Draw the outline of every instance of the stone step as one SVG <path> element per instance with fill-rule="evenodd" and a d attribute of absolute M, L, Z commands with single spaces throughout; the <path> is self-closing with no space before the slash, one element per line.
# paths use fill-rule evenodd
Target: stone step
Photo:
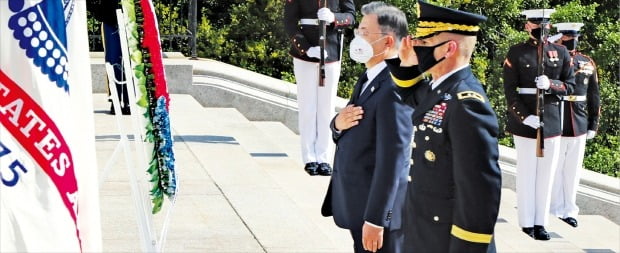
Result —
<path fill-rule="evenodd" d="M 293 160 L 298 162 L 303 167 L 301 155 L 300 139 L 299 135 L 293 132 L 283 124 L 279 122 L 275 121 L 252 121 L 256 128 L 260 129 L 264 134 L 272 139 L 277 140 L 274 143 Z"/>
<path fill-rule="evenodd" d="M 580 224 L 578 228 L 574 228 L 560 220 L 550 215 L 548 226 L 546 228 L 551 235 L 551 241 L 535 241 L 526 236 L 520 230 L 516 206 L 516 193 L 510 189 L 504 188 L 502 192 L 502 201 L 500 209 L 500 221 L 503 219 L 505 222 L 499 222 L 496 226 L 497 235 L 496 239 L 503 240 L 498 246 L 498 251 L 503 252 L 620 252 L 620 226 L 600 215 L 580 215 L 578 218 Z"/>
<path fill-rule="evenodd" d="M 330 177 L 316 176 L 309 176 L 303 170 L 304 165 L 301 161 L 299 141 L 299 136 L 294 133 L 284 125 L 278 122 L 267 122 L 253 121 L 252 123 L 266 135 L 270 141 L 274 142 L 275 146 L 288 156 L 284 158 L 268 157 L 255 157 L 259 164 L 270 171 L 272 175 L 289 195 L 303 209 L 304 213 L 318 225 L 322 233 L 327 234 L 332 242 L 338 246 L 338 251 L 347 252 L 351 251 L 353 242 L 349 232 L 336 226 L 331 217 L 321 217 L 320 210 L 329 183 Z"/>
<path fill-rule="evenodd" d="M 175 143 L 174 147 L 178 176 L 179 193 L 171 216 L 166 241 L 163 250 L 167 252 L 265 252 L 223 191 L 217 185 L 197 157 L 201 155 L 193 150 L 194 146 L 206 145 L 210 143 L 222 143 L 217 137 L 209 136 L 198 129 L 194 131 L 187 128 L 192 121 L 186 117 L 199 117 L 204 108 L 189 95 L 172 95 L 171 112 L 171 125 Z M 112 164 L 100 188 L 103 247 L 104 252 L 136 252 L 143 251 L 138 234 L 138 220 L 130 188 L 127 165 L 122 154 Z M 102 170 L 118 144 L 119 134 L 114 116 L 106 114 L 110 107 L 105 94 L 94 94 L 98 167 Z M 165 201 L 161 212 L 153 216 L 153 238 L 159 239 L 165 217 L 171 206 L 170 202 Z M 130 116 L 121 116 L 125 129 L 131 129 Z"/>
<path fill-rule="evenodd" d="M 496 226 L 496 240 L 498 252 L 583 252 L 583 250 L 566 239 L 558 235 L 555 227 L 547 226 L 546 228 L 551 235 L 552 239 L 548 241 L 542 241 L 534 240 L 522 232 L 518 222 L 518 217 L 516 205 L 516 193 L 508 188 L 502 188 L 502 200 L 500 206 L 500 212 Z"/>
<path fill-rule="evenodd" d="M 238 151 L 233 151 L 233 147 L 215 147 L 211 150 L 205 149 L 201 154 L 215 154 L 210 158 L 199 158 L 252 232 L 263 247 L 269 252 L 342 252 L 339 241 L 332 241 L 330 234 L 321 231 L 332 231 L 323 229 L 315 222 L 325 218 L 321 217 L 318 209 L 314 209 L 314 215 L 308 215 L 306 203 L 310 202 L 312 207 L 316 208 L 321 205 L 311 202 L 317 200 L 310 198 L 302 201 L 290 197 L 296 195 L 289 190 L 293 187 L 305 194 L 306 188 L 299 185 L 312 185 L 316 179 L 308 178 L 300 167 L 291 160 L 268 138 L 250 122 L 246 120 L 231 120 L 243 117 L 235 109 L 205 108 L 201 118 L 208 123 L 201 129 L 205 132 L 221 136 L 233 137 L 237 144 L 235 148 L 244 150 L 243 155 Z M 323 179 L 322 187 L 312 189 L 326 189 L 327 179 Z M 199 124 L 200 120 L 194 120 L 192 124 Z M 317 192 L 316 197 L 325 193 Z"/>

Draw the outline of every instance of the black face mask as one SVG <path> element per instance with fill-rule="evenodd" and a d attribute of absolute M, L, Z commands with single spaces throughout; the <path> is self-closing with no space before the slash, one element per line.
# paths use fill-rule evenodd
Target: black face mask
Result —
<path fill-rule="evenodd" d="M 537 40 L 540 39 L 541 33 L 542 33 L 542 29 L 540 28 L 534 28 L 536 29 L 532 29 L 530 33 L 532 37 L 533 37 Z"/>
<path fill-rule="evenodd" d="M 576 39 L 572 39 L 570 40 L 562 41 L 562 45 L 563 45 L 569 50 L 567 51 L 572 51 L 576 49 L 577 48 L 578 40 Z"/>
<path fill-rule="evenodd" d="M 419 64 L 418 63 L 418 68 L 421 72 L 425 72 L 426 71 L 445 59 L 445 56 L 437 60 L 436 60 L 434 56 L 434 52 L 435 48 L 436 48 L 450 41 L 448 40 L 433 46 L 414 46 L 413 48 L 417 56 Z"/>

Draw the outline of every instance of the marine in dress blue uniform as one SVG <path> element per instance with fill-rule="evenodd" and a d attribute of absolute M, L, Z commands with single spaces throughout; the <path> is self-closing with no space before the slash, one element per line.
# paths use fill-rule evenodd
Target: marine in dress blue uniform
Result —
<path fill-rule="evenodd" d="M 498 122 L 483 88 L 472 72 L 469 61 L 475 45 L 479 24 L 487 19 L 483 16 L 436 6 L 419 1 L 419 21 L 414 41 L 404 41 L 402 48 L 413 47 L 414 56 L 410 49 L 401 49 L 401 58 L 388 61 L 394 80 L 401 89 L 402 100 L 414 108 L 413 120 L 414 132 L 409 180 L 406 198 L 406 210 L 404 214 L 405 252 L 495 252 L 493 233 L 499 210 L 501 190 L 501 174 L 498 162 Z M 405 51 L 417 59 L 418 63 L 408 61 Z M 430 76 L 432 85 L 423 76 Z"/>
<path fill-rule="evenodd" d="M 409 168 L 410 143 L 412 131 L 411 119 L 412 109 L 402 102 L 384 61 L 388 57 L 396 57 L 398 45 L 407 32 L 407 24 L 405 14 L 396 8 L 380 2 L 372 2 L 362 7 L 363 16 L 350 49 L 366 57 L 354 58 L 361 63 L 365 63 L 367 69 L 354 87 L 354 91 L 348 104 L 333 120 L 331 126 L 336 149 L 333 174 L 322 208 L 322 215 L 332 216 L 337 226 L 350 230 L 354 243 L 354 252 L 382 252 L 391 253 L 408 252 L 403 250 L 402 212 Z"/>
<path fill-rule="evenodd" d="M 527 21 L 525 28 L 530 34 L 530 38 L 525 42 L 510 47 L 503 65 L 504 92 L 507 103 L 507 119 L 506 130 L 513 135 L 517 156 L 517 173 L 516 186 L 519 223 L 524 233 L 538 240 L 549 240 L 550 236 L 544 227 L 548 224 L 552 184 L 559 154 L 560 137 L 562 133 L 561 124 L 560 102 L 561 97 L 572 93 L 574 89 L 574 76 L 569 53 L 565 46 L 549 43 L 543 38 L 543 58 L 544 70 L 543 75 L 538 76 L 537 49 L 539 45 L 539 35 L 543 28 L 540 24 L 547 24 L 553 9 L 524 10 Z M 543 117 L 544 157 L 536 157 L 536 131 L 541 124 L 536 112 L 537 99 L 535 94 L 537 89 L 544 90 L 544 112 Z"/>
<path fill-rule="evenodd" d="M 580 172 L 582 168 L 585 149 L 586 139 L 591 139 L 595 136 L 598 126 L 600 114 L 600 101 L 599 88 L 596 65 L 592 59 L 577 50 L 578 40 L 580 35 L 579 31 L 584 23 L 559 23 L 554 25 L 562 37 L 559 42 L 567 48 L 572 58 L 573 68 L 575 75 L 575 84 L 573 92 L 567 96 L 561 96 L 563 125 L 562 134 L 560 141 L 560 153 L 552 190 L 551 207 L 551 213 L 573 227 L 578 227 L 577 217 L 579 209 L 576 203 L 576 195 L 580 177 Z"/>
<path fill-rule="evenodd" d="M 325 0 L 286 0 L 284 8 L 284 25 L 290 44 L 290 54 L 293 58 L 294 72 L 297 85 L 298 117 L 299 130 L 304 168 L 310 175 L 331 175 L 331 170 L 328 157 L 333 149 L 329 124 L 334 114 L 334 104 L 341 67 L 342 33 L 344 29 L 351 27 L 354 23 L 355 6 L 353 0 L 326 0 L 326 6 L 318 5 Z M 319 86 L 319 61 L 320 56 L 319 39 L 319 20 L 326 21 L 325 73 L 324 86 Z"/>

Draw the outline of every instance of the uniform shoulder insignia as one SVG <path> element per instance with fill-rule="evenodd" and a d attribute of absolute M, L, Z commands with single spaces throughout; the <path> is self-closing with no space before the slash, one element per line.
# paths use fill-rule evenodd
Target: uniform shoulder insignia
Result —
<path fill-rule="evenodd" d="M 480 94 L 476 92 L 472 91 L 465 91 L 457 93 L 457 96 L 458 100 L 470 99 L 475 99 L 480 101 L 484 103 L 485 101 L 484 97 Z"/>

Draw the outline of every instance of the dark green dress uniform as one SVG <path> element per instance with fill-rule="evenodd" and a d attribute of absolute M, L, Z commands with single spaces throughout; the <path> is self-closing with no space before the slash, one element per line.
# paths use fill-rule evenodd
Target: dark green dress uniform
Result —
<path fill-rule="evenodd" d="M 530 115 L 536 115 L 536 85 L 535 80 L 537 76 L 537 53 L 538 41 L 530 38 L 528 41 L 511 47 L 503 64 L 503 74 L 505 95 L 507 102 L 507 121 L 506 130 L 515 135 L 528 138 L 536 138 L 536 129 L 522 123 L 525 118 Z M 544 97 L 544 113 L 542 119 L 544 123 L 543 129 L 545 138 L 558 136 L 562 134 L 561 126 L 560 103 L 561 96 L 567 95 L 573 92 L 575 81 L 569 53 L 564 46 L 548 43 L 544 44 L 544 73 L 552 82 Z"/>
<path fill-rule="evenodd" d="M 319 1 L 299 0 L 286 0 L 284 14 L 284 25 L 291 44 L 290 53 L 293 57 L 306 61 L 315 62 L 320 60 L 316 58 L 311 58 L 306 55 L 307 50 L 311 47 L 318 46 L 319 36 L 319 29 L 317 15 L 317 11 L 319 8 Z M 354 24 L 355 6 L 353 0 L 327 0 L 327 7 L 334 13 L 335 21 L 326 27 L 326 45 L 327 55 L 326 62 L 340 61 L 340 56 L 342 43 L 339 36 L 344 28 L 350 27 Z"/>
<path fill-rule="evenodd" d="M 600 112 L 600 99 L 597 74 L 595 62 L 589 57 L 579 52 L 575 52 L 573 56 L 573 67 L 575 74 L 575 82 L 574 91 L 568 96 L 563 96 L 562 98 L 564 105 L 564 119 L 562 136 L 579 136 L 587 133 L 588 130 L 597 131 L 599 122 Z"/>
<path fill-rule="evenodd" d="M 400 67 L 400 59 L 387 60 L 395 83 L 402 88 L 399 92 L 403 101 L 414 108 L 412 119 L 414 133 L 408 186 L 405 203 L 406 208 L 404 220 L 405 252 L 495 252 L 495 247 L 492 239 L 499 210 L 501 190 L 501 173 L 498 162 L 499 155 L 497 138 L 499 132 L 497 119 L 482 86 L 473 74 L 469 66 L 465 66 L 450 75 L 433 90 L 429 84 L 428 80 L 424 79 L 417 67 Z M 478 28 L 477 23 L 485 21 L 486 17 L 418 2 L 420 7 L 418 29 L 415 36 L 420 37 L 420 28 L 424 29 L 422 34 L 433 35 L 442 32 L 448 32 L 474 36 Z M 460 27 L 466 30 L 441 30 L 446 27 Z M 445 23 L 460 25 L 452 26 Z"/>

